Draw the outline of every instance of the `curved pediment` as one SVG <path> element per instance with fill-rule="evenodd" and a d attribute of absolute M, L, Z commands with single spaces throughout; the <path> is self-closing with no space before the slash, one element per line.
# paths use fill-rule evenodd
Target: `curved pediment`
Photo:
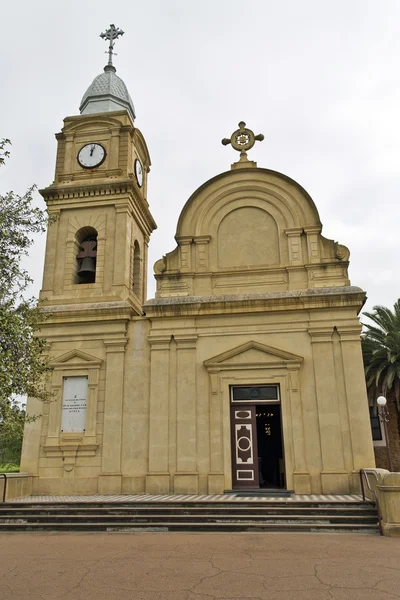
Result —
<path fill-rule="evenodd" d="M 235 168 L 208 181 L 195 192 L 184 206 L 178 222 L 176 236 L 177 248 L 157 262 L 154 267 L 157 281 L 157 297 L 188 296 L 210 296 L 256 292 L 267 292 L 349 285 L 347 270 L 349 254 L 347 248 L 321 236 L 322 227 L 317 209 L 309 194 L 295 181 L 280 173 L 255 167 L 250 162 L 243 167 Z"/>

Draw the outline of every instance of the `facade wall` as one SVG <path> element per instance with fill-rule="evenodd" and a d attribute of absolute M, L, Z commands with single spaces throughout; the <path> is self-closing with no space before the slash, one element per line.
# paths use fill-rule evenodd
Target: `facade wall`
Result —
<path fill-rule="evenodd" d="M 359 288 L 351 287 L 348 277 L 349 249 L 323 237 L 317 209 L 308 194 L 292 179 L 243 159 L 199 188 L 184 206 L 177 225 L 177 248 L 155 263 L 156 298 L 145 303 L 148 241 L 155 226 L 146 198 L 150 158 L 143 138 L 125 110 L 105 115 L 83 115 L 66 119 L 64 130 L 57 136 L 59 147 L 55 182 L 42 192 L 55 219 L 48 232 L 42 294 L 49 316 L 40 333 L 47 338 L 53 373 L 49 384 L 54 400 L 42 407 L 33 399 L 28 400 L 28 413 L 42 413 L 42 418 L 26 426 L 21 468 L 34 474 L 34 492 L 47 494 L 140 493 L 219 493 L 232 488 L 230 417 L 230 386 L 279 384 L 287 487 L 299 493 L 347 493 L 358 489 L 358 469 L 375 466 L 361 353 L 359 314 L 366 294 Z M 88 376 L 88 391 L 85 430 L 74 433 L 61 431 L 63 377 Z M 74 279 L 79 241 L 76 233 L 89 226 L 98 233 L 96 283 L 80 285 Z M 107 150 L 107 160 L 97 169 L 86 171 L 75 162 L 78 148 L 98 138 Z M 133 173 L 135 158 L 142 160 L 145 176 L 142 187 Z"/>

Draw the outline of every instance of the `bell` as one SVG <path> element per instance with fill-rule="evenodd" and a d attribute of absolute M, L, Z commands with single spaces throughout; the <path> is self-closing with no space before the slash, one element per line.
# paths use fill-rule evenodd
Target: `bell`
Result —
<path fill-rule="evenodd" d="M 77 274 L 78 274 L 81 283 L 94 283 L 95 279 L 96 268 L 95 264 L 95 260 L 92 256 L 83 258 L 79 269 Z"/>

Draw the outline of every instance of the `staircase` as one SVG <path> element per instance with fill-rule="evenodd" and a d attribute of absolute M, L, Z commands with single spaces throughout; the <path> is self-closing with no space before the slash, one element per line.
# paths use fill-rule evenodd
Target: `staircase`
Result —
<path fill-rule="evenodd" d="M 342 502 L 321 502 L 287 501 L 283 499 L 278 501 L 259 501 L 255 503 L 242 500 L 223 502 L 204 501 L 136 502 L 103 502 L 99 501 L 83 502 L 54 502 L 36 503 L 32 502 L 0 504 L 0 531 L 119 531 L 144 532 L 148 531 L 223 532 L 341 532 L 379 534 L 377 511 L 373 503 L 360 501 Z"/>

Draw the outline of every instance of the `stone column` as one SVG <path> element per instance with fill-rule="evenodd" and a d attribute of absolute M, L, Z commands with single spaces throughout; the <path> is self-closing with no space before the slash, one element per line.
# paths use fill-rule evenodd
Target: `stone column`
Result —
<path fill-rule="evenodd" d="M 149 337 L 151 350 L 150 361 L 150 403 L 149 426 L 149 470 L 146 480 L 146 492 L 153 494 L 165 494 L 170 492 L 170 482 L 168 454 L 169 438 L 168 434 L 169 424 L 169 374 L 170 370 L 169 361 L 171 335 Z"/>
<path fill-rule="evenodd" d="M 122 476 L 121 471 L 121 447 L 123 412 L 124 374 L 124 366 L 126 338 L 103 341 L 106 347 L 106 371 L 104 417 L 102 452 L 102 472 L 99 478 L 99 494 L 114 494 L 121 493 Z"/>
<path fill-rule="evenodd" d="M 321 475 L 322 491 L 326 494 L 335 494 L 349 493 L 349 478 L 344 466 L 343 445 L 342 440 L 337 391 L 332 339 L 333 327 L 322 327 L 310 329 L 309 333 L 311 337 L 313 351 L 315 382 L 316 388 L 321 449 L 323 469 Z"/>
<path fill-rule="evenodd" d="M 194 494 L 198 492 L 196 432 L 197 428 L 196 417 L 196 341 L 198 336 L 193 334 L 174 336 L 177 346 L 177 470 L 174 480 L 174 492 Z"/>
<path fill-rule="evenodd" d="M 354 327 L 340 327 L 339 333 L 342 352 L 343 367 L 347 402 L 353 460 L 353 472 L 354 491 L 358 491 L 359 487 L 358 473 L 360 468 L 374 468 L 375 460 L 369 414 L 366 386 L 360 340 L 361 327 L 358 322 Z"/>

